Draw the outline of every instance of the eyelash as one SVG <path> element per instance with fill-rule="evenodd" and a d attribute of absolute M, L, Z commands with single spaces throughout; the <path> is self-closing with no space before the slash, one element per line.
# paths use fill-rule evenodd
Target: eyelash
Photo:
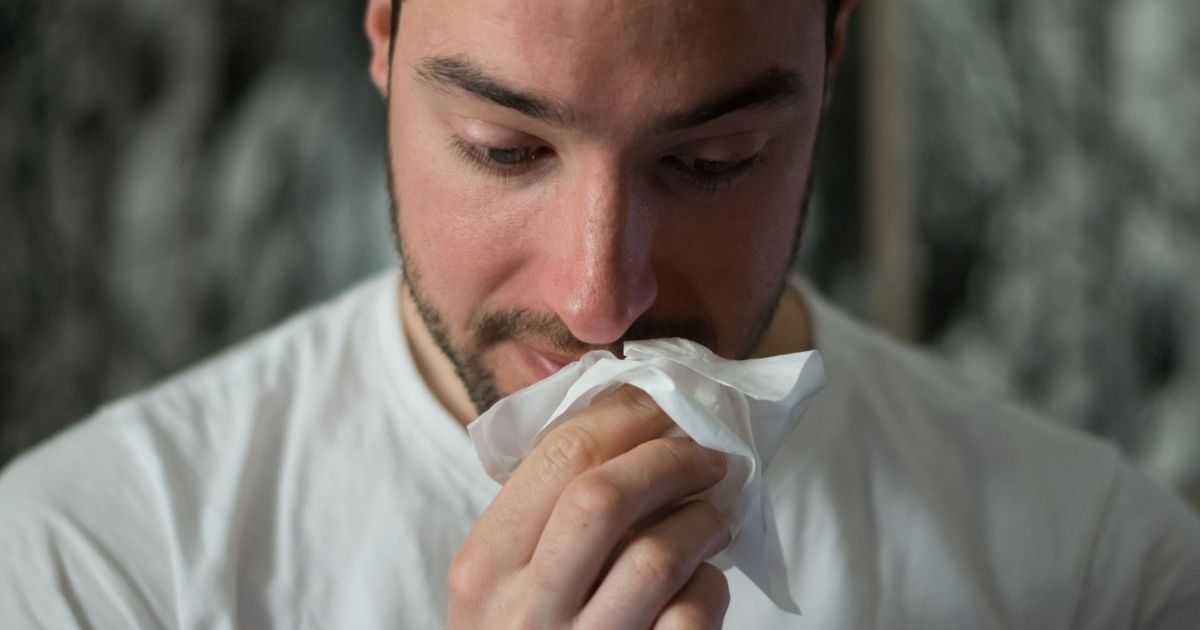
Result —
<path fill-rule="evenodd" d="M 702 174 L 687 166 L 686 161 L 701 161 L 695 158 L 681 158 L 673 156 L 665 158 L 676 172 L 691 184 L 707 195 L 715 194 L 721 187 L 728 187 L 739 178 L 764 162 L 762 152 L 748 158 L 730 162 L 711 161 L 715 163 L 728 164 L 730 169 L 720 174 Z M 532 171 L 543 154 L 550 151 L 544 147 L 533 148 L 532 158 L 512 166 L 500 164 L 488 157 L 486 152 L 497 150 L 521 150 L 523 147 L 487 147 L 470 143 L 454 135 L 451 140 L 452 149 L 461 157 L 489 174 L 506 180 Z"/>
<path fill-rule="evenodd" d="M 705 195 L 710 195 L 714 194 L 723 187 L 728 188 L 739 178 L 764 162 L 763 154 L 761 152 L 748 158 L 728 162 L 708 161 L 728 166 L 728 170 L 718 174 L 701 174 L 686 165 L 686 160 L 676 157 L 667 158 L 674 169 Z M 690 161 L 702 161 L 692 157 Z"/>
<path fill-rule="evenodd" d="M 452 148 L 458 155 L 491 175 L 506 179 L 532 171 L 535 162 L 548 150 L 543 147 L 533 149 L 533 159 L 528 159 L 517 165 L 510 166 L 502 165 L 487 157 L 487 152 L 495 150 L 519 150 L 523 147 L 486 147 L 473 144 L 455 136 L 451 141 Z"/>

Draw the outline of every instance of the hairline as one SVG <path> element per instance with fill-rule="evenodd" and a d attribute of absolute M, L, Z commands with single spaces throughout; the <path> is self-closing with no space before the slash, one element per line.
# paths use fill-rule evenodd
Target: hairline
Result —
<path fill-rule="evenodd" d="M 400 12 L 400 7 L 402 0 L 391 0 L 392 8 L 390 37 L 389 42 L 389 62 L 394 53 L 395 42 Z M 826 20 L 826 34 L 827 42 L 832 36 L 837 14 L 837 9 L 843 0 L 825 0 Z"/>

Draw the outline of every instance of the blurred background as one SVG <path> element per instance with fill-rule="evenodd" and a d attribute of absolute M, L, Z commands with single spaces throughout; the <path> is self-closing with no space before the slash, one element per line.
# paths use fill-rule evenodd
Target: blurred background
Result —
<path fill-rule="evenodd" d="M 960 367 L 978 386 L 1006 394 L 1047 417 L 1111 439 L 1151 474 L 1200 504 L 1200 4 L 1193 0 L 865 0 L 827 122 L 813 212 L 797 263 L 836 303 Z M 386 212 L 382 104 L 366 78 L 367 48 L 360 29 L 365 0 L 6 0 L 0 8 L 0 464 L 111 399 L 136 390 L 320 300 L 393 261 Z"/>

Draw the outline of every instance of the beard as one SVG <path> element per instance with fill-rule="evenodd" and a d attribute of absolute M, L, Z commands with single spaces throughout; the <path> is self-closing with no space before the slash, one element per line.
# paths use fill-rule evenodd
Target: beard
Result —
<path fill-rule="evenodd" d="M 708 323 L 697 318 L 656 318 L 644 316 L 636 320 L 616 342 L 604 345 L 587 344 L 575 337 L 565 323 L 554 313 L 538 313 L 522 308 L 490 310 L 471 318 L 466 327 L 466 338 L 460 341 L 453 340 L 445 318 L 430 296 L 423 291 L 420 271 L 405 260 L 403 247 L 398 235 L 396 240 L 404 283 L 425 326 L 437 346 L 452 364 L 456 375 L 463 384 L 477 413 L 482 414 L 504 396 L 514 392 L 500 392 L 494 371 L 488 367 L 487 353 L 503 342 L 536 339 L 540 345 L 573 355 L 593 350 L 606 350 L 619 357 L 623 357 L 622 346 L 627 341 L 679 337 L 714 349 L 715 332 Z M 769 301 L 758 308 L 751 328 L 743 334 L 733 354 L 734 359 L 746 359 L 753 353 L 771 321 L 786 284 L 786 274 L 781 274 Z"/>

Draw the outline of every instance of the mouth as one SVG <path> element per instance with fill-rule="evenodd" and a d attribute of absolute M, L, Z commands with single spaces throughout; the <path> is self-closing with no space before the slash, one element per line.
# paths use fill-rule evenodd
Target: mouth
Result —
<path fill-rule="evenodd" d="M 553 375 L 564 366 L 577 360 L 578 356 L 571 355 L 537 349 L 525 342 L 515 342 L 516 347 L 523 361 L 538 381 Z"/>

